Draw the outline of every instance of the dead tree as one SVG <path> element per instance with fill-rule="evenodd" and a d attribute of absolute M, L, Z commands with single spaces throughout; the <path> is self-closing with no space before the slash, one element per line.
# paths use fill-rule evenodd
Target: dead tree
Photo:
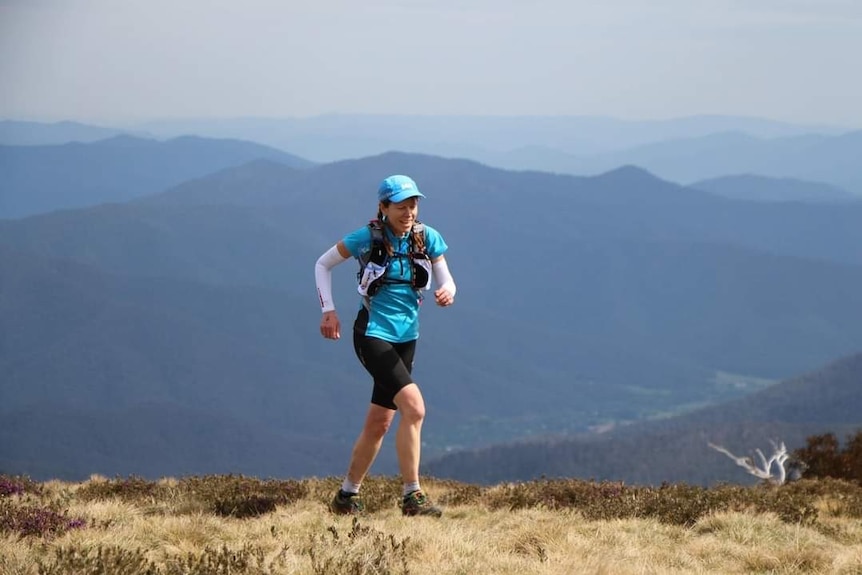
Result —
<path fill-rule="evenodd" d="M 789 456 L 784 442 L 777 444 L 770 440 L 773 447 L 773 454 L 767 459 L 763 452 L 759 448 L 755 450 L 757 458 L 757 463 L 750 457 L 739 457 L 734 455 L 730 451 L 723 447 L 712 443 L 707 443 L 710 447 L 726 455 L 730 458 L 738 465 L 754 476 L 776 485 L 780 485 L 784 484 L 787 478 L 787 471 L 784 464 L 788 460 Z M 773 475 L 773 468 L 777 469 L 777 475 Z"/>

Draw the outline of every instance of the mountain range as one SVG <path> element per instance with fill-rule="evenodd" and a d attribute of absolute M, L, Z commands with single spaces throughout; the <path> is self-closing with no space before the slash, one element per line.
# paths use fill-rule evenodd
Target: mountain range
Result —
<path fill-rule="evenodd" d="M 144 195 L 159 192 L 179 183 L 227 167 L 240 165 L 259 158 L 282 162 L 287 165 L 305 167 L 312 163 L 275 149 L 244 141 L 206 139 L 189 136 L 177 138 L 164 142 L 146 138 L 119 135 L 107 139 L 88 143 L 74 142 L 52 145 L 0 146 L 0 218 L 16 218 L 54 210 L 85 207 L 107 202 L 120 202 Z"/>
<path fill-rule="evenodd" d="M 255 142 L 322 163 L 371 156 L 395 150 L 451 158 L 465 158 L 509 170 L 535 170 L 580 175 L 596 175 L 627 165 L 636 165 L 664 179 L 683 184 L 724 177 L 753 175 L 825 184 L 862 197 L 861 132 L 851 127 L 796 125 L 757 118 L 724 116 L 696 116 L 664 120 L 638 121 L 599 117 L 551 116 L 500 117 L 474 116 L 325 115 L 306 118 L 241 118 L 210 120 L 173 120 L 116 128 L 113 135 L 132 135 L 168 139 L 191 135 Z M 92 141 L 97 134 L 110 134 L 109 128 L 62 124 L 52 124 L 0 121 L 0 144 L 62 143 L 77 137 L 82 141 Z"/>
<path fill-rule="evenodd" d="M 842 441 L 862 429 L 859 416 L 859 384 L 862 379 L 862 354 L 854 354 L 831 363 L 800 377 L 793 378 L 742 398 L 675 417 L 612 429 L 600 435 L 584 435 L 580 437 L 549 437 L 445 455 L 427 463 L 426 471 L 438 477 L 454 477 L 462 481 L 489 483 L 536 479 L 540 477 L 577 477 L 641 484 L 658 484 L 670 482 L 710 485 L 721 483 L 754 483 L 755 478 L 724 455 L 709 447 L 710 442 L 727 448 L 736 456 L 749 456 L 755 461 L 755 450 L 760 449 L 768 457 L 781 442 L 791 448 L 804 446 L 808 437 L 834 432 Z"/>
<path fill-rule="evenodd" d="M 790 178 L 828 184 L 862 197 L 862 131 L 847 128 L 795 125 L 754 118 L 723 116 L 702 116 L 656 121 L 632 121 L 595 117 L 541 117 L 375 116 L 333 115 L 299 119 L 236 119 L 216 122 L 200 121 L 180 121 L 153 123 L 137 127 L 163 137 L 192 133 L 257 141 L 322 162 L 373 155 L 394 150 L 476 160 L 488 165 L 510 170 L 535 170 L 578 175 L 596 175 L 627 165 L 636 165 L 664 179 L 683 184 L 720 177 L 751 174 L 776 178 Z"/>
<path fill-rule="evenodd" d="M 778 202 L 836 202 L 862 201 L 862 196 L 852 194 L 832 185 L 789 178 L 774 178 L 749 174 L 744 175 L 725 176 L 704 180 L 690 184 L 690 187 L 726 197 L 740 200 Z"/>
<path fill-rule="evenodd" d="M 764 139 L 782 138 L 812 134 L 837 135 L 850 130 L 834 126 L 798 125 L 759 118 L 709 115 L 646 121 L 590 116 L 536 116 L 402 115 L 380 114 L 372 115 L 330 114 L 303 118 L 259 118 L 183 119 L 148 122 L 131 128 L 162 138 L 193 134 L 209 137 L 250 140 L 296 153 L 319 162 L 370 156 L 394 150 L 448 157 L 480 159 L 477 154 L 511 152 L 515 150 L 544 149 L 577 156 L 589 156 L 634 148 L 659 142 L 705 137 L 715 133 L 737 132 Z"/>
<path fill-rule="evenodd" d="M 110 138 L 121 135 L 136 135 L 132 131 L 114 128 L 90 125 L 79 122 L 67 121 L 49 123 L 25 121 L 0 120 L 0 145 L 19 146 L 42 145 L 55 145 L 73 142 L 89 143 Z"/>
<path fill-rule="evenodd" d="M 641 167 L 662 178 L 676 182 L 685 183 L 731 175 L 753 174 L 778 178 L 789 178 L 829 184 L 857 195 L 862 194 L 862 131 L 854 131 L 835 136 L 816 134 L 767 139 L 755 137 L 744 133 L 718 133 L 700 137 L 656 142 L 624 150 L 584 157 L 576 157 L 542 165 L 530 165 L 529 168 L 581 174 L 600 173 L 621 165 L 632 164 Z"/>
<path fill-rule="evenodd" d="M 730 401 L 860 350 L 862 339 L 862 206 L 858 202 L 805 204 L 739 201 L 674 184 L 631 166 L 590 177 L 502 170 L 470 161 L 401 152 L 317 165 L 260 157 L 131 197 L 115 190 L 105 203 L 0 221 L 0 334 L 1 430 L 0 470 L 74 478 L 94 473 L 151 475 L 232 471 L 269 475 L 341 474 L 367 403 L 369 384 L 348 343 L 320 339 L 312 270 L 317 255 L 375 214 L 375 186 L 384 174 L 409 173 L 425 193 L 420 217 L 442 232 L 452 249 L 447 256 L 459 287 L 457 306 L 442 311 L 426 303 L 415 373 L 430 407 L 424 435 L 427 457 L 551 434 L 580 434 L 609 425 L 628 430 L 636 422 Z M 335 299 L 347 327 L 358 304 L 352 263 L 335 269 Z M 393 471 L 392 449 L 385 448 L 376 471 Z M 186 141 L 201 156 L 214 142 Z M 173 141 L 142 146 L 175 146 Z"/>

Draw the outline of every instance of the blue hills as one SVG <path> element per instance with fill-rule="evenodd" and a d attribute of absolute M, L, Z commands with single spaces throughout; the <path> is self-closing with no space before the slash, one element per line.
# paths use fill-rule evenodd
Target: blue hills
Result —
<path fill-rule="evenodd" d="M 347 338 L 335 344 L 320 338 L 312 272 L 314 259 L 344 234 L 374 216 L 376 183 L 388 173 L 410 173 L 427 196 L 419 216 L 442 232 L 452 248 L 447 257 L 460 287 L 457 306 L 443 310 L 426 305 L 415 373 L 430 407 L 424 436 L 428 461 L 455 450 L 480 448 L 530 437 L 583 434 L 610 421 L 621 427 L 729 402 L 859 351 L 862 334 L 862 208 L 857 204 L 750 203 L 683 187 L 631 166 L 590 177 L 497 169 L 471 161 L 395 152 L 319 165 L 258 157 L 108 203 L 0 221 L 0 316 L 4 321 L 0 366 L 3 398 L 0 470 L 74 479 L 94 473 L 156 475 L 231 471 L 262 475 L 340 474 L 368 401 L 369 385 Z M 335 269 L 336 301 L 347 329 L 358 304 L 352 262 Z M 376 472 L 394 471 L 391 448 L 385 447 Z M 826 407 L 818 415 L 821 422 L 832 421 Z"/>
<path fill-rule="evenodd" d="M 192 178 L 203 176 L 219 169 L 240 165 L 258 158 L 264 158 L 295 166 L 309 166 L 310 162 L 278 150 L 249 142 L 234 140 L 217 140 L 188 136 L 174 138 L 165 142 L 123 134 L 92 142 L 70 142 L 47 145 L 14 146 L 0 144 L 0 218 L 17 218 L 53 210 L 85 207 L 106 202 L 120 202 L 144 195 L 158 192 Z"/>

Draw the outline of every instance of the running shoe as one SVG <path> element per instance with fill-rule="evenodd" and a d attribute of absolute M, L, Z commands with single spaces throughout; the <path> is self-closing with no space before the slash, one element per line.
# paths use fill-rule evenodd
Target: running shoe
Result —
<path fill-rule="evenodd" d="M 343 515 L 356 515 L 361 514 L 364 510 L 364 505 L 358 494 L 354 494 L 343 491 L 339 489 L 338 493 L 334 497 L 330 505 L 331 512 Z"/>
<path fill-rule="evenodd" d="M 442 510 L 432 504 L 426 495 L 421 490 L 417 490 L 410 493 L 403 498 L 401 507 L 403 516 L 415 516 L 420 515 L 438 517 L 442 517 Z"/>

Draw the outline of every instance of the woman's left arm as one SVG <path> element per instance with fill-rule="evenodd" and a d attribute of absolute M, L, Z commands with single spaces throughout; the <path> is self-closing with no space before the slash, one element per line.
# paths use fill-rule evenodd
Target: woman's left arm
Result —
<path fill-rule="evenodd" d="M 453 304 L 455 294 L 457 290 L 454 280 L 449 270 L 444 256 L 440 255 L 432 260 L 432 275 L 438 288 L 434 292 L 436 304 L 445 307 Z"/>

